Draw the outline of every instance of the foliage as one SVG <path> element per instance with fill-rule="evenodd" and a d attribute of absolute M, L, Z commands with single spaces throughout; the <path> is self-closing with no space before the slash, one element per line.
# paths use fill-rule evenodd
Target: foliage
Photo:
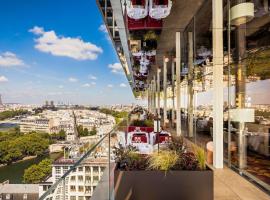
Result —
<path fill-rule="evenodd" d="M 143 37 L 144 41 L 151 40 L 157 40 L 158 36 L 157 35 L 154 31 L 150 30 L 151 31 L 147 31 L 144 35 Z"/>
<path fill-rule="evenodd" d="M 24 171 L 23 179 L 24 183 L 35 183 L 35 184 L 40 182 L 50 175 L 52 171 L 51 165 L 52 163 L 53 162 L 49 159 L 43 159 L 39 164 L 35 164 L 31 166 Z"/>
<path fill-rule="evenodd" d="M 99 111 L 102 113 L 106 114 L 107 115 L 111 115 L 115 118 L 116 122 L 116 124 L 120 123 L 124 118 L 127 118 L 128 114 L 128 112 L 124 111 L 117 111 L 105 108 L 101 108 Z"/>
<path fill-rule="evenodd" d="M 57 140 L 65 140 L 66 138 L 66 132 L 64 130 L 60 130 L 59 133 L 55 133 L 51 134 L 51 138 Z"/>
<path fill-rule="evenodd" d="M 99 111 L 102 113 L 109 115 L 111 115 L 116 118 L 126 118 L 128 116 L 128 112 L 124 111 L 117 111 L 105 108 L 101 108 Z"/>
<path fill-rule="evenodd" d="M 177 154 L 184 154 L 182 153 L 186 152 L 186 146 L 184 144 L 183 138 L 181 137 L 172 137 L 172 140 L 170 144 L 169 142 L 168 148 L 169 150 L 177 152 Z"/>
<path fill-rule="evenodd" d="M 120 145 L 119 149 L 115 147 L 114 149 L 114 153 L 116 156 L 117 169 L 122 170 L 128 171 L 133 170 L 142 170 L 146 169 L 147 165 L 147 161 L 145 158 L 145 156 L 138 154 L 137 150 L 135 147 L 129 146 L 125 148 Z"/>
<path fill-rule="evenodd" d="M 153 127 L 154 125 L 154 124 L 153 120 L 134 120 L 131 122 L 131 126 L 144 127 Z"/>
<path fill-rule="evenodd" d="M 0 131 L 0 164 L 9 164 L 15 161 L 22 159 L 23 157 L 30 156 L 38 156 L 42 155 L 48 150 L 49 142 L 49 136 L 48 134 L 36 133 L 35 132 L 27 134 L 23 134 L 19 132 L 17 131 L 19 130 L 13 130 L 13 131 L 2 133 Z"/>
<path fill-rule="evenodd" d="M 77 127 L 77 132 L 78 130 L 79 137 L 90 136 L 96 135 L 97 133 L 97 131 L 96 126 L 93 127 L 91 131 L 90 132 L 87 128 L 83 128 L 83 127 L 84 126 L 80 125 L 78 126 Z"/>
<path fill-rule="evenodd" d="M 198 165 L 199 169 L 204 170 L 206 169 L 206 157 L 204 149 L 201 148 L 197 146 L 194 146 L 194 150 L 196 158 L 198 162 Z"/>
<path fill-rule="evenodd" d="M 251 76 L 255 75 L 259 76 L 262 80 L 270 78 L 270 72 L 269 68 L 270 60 L 270 49 L 266 49 L 264 48 L 253 52 L 249 53 L 246 60 L 247 70 L 247 76 Z"/>
<path fill-rule="evenodd" d="M 179 158 L 178 154 L 176 152 L 172 151 L 164 150 L 165 151 L 156 152 L 150 155 L 149 160 L 149 169 L 159 170 L 166 171 L 166 172 L 172 169 L 174 169 L 173 168 L 177 162 Z"/>
<path fill-rule="evenodd" d="M 116 164 L 117 169 L 122 170 L 128 171 L 133 170 L 161 170 L 166 172 L 170 170 L 206 170 L 206 163 L 204 150 L 198 147 L 194 148 L 193 147 L 194 153 L 188 150 L 181 137 L 172 138 L 172 142 L 165 149 L 158 152 L 153 153 L 148 156 L 142 155 L 138 153 L 137 149 L 131 146 L 124 148 L 121 145 L 119 148 L 115 148 L 114 152 L 116 157 Z"/>
<path fill-rule="evenodd" d="M 194 154 L 195 153 L 189 152 L 183 152 L 185 153 L 181 154 L 181 159 L 177 164 L 179 165 L 175 166 L 175 167 L 179 169 L 186 170 L 197 170 L 198 168 L 198 162 Z"/>
<path fill-rule="evenodd" d="M 26 110 L 10 110 L 6 111 L 0 112 L 0 120 L 4 120 L 10 118 L 12 118 L 16 116 L 27 114 L 29 112 Z"/>

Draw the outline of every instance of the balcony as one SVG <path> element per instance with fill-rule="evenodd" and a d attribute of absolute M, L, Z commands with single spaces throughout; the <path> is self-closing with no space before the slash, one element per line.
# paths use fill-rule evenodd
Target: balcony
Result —
<path fill-rule="evenodd" d="M 121 198 L 115 198 L 116 193 L 125 195 L 129 194 L 123 184 L 128 187 L 128 189 L 138 190 L 138 187 L 134 188 L 136 183 L 130 181 L 126 183 L 124 182 L 124 178 L 118 175 L 115 170 L 116 164 L 114 159 L 116 155 L 112 154 L 115 145 L 120 142 L 123 142 L 123 131 L 127 133 L 133 132 L 139 129 L 131 126 L 123 126 L 119 125 L 106 135 L 94 146 L 73 165 L 68 172 L 61 177 L 58 182 L 53 185 L 39 200 L 45 200 L 52 196 L 61 198 L 63 194 L 63 189 L 60 193 L 58 189 L 63 188 L 61 184 L 70 184 L 64 181 L 74 169 L 78 168 L 83 162 L 85 167 L 86 160 L 90 158 L 88 157 L 96 156 L 97 150 L 102 148 L 107 152 L 107 156 L 102 158 L 107 160 L 107 166 L 100 180 L 92 181 L 92 186 L 90 180 L 84 182 L 83 188 L 88 188 L 83 190 L 81 186 L 72 186 L 70 190 L 70 194 L 65 190 L 66 195 L 78 195 L 86 197 L 91 196 L 91 199 L 98 200 L 116 199 L 121 200 Z M 251 183 L 230 169 L 226 167 L 223 169 L 216 170 L 209 165 L 208 165 L 213 171 L 212 179 L 215 181 L 211 183 L 211 175 L 208 183 L 206 179 L 206 175 L 204 179 L 194 179 L 196 182 L 195 186 L 203 189 L 199 195 L 202 198 L 196 198 L 191 200 L 196 200 L 198 199 L 203 200 L 204 193 L 207 191 L 213 191 L 213 199 L 218 200 L 223 200 L 228 199 L 232 200 L 253 199 L 264 200 L 269 199 L 269 196 L 263 192 Z M 186 184 L 192 175 L 189 175 L 184 178 L 177 178 L 178 175 L 173 175 L 173 182 L 168 184 L 178 185 L 182 179 Z M 145 188 L 149 186 L 150 175 L 140 177 L 140 184 Z M 163 189 L 167 187 L 162 181 L 155 182 L 154 187 L 159 187 L 162 183 Z M 146 193 L 140 192 L 145 198 L 126 198 L 129 199 L 149 199 Z M 160 148 L 165 144 L 161 144 L 169 140 L 155 140 L 153 141 L 160 142 Z M 168 171 L 167 177 L 171 176 L 171 172 Z M 143 128 L 143 130 L 153 130 L 148 128 Z M 183 191 L 186 192 L 192 194 L 192 191 Z M 161 177 L 165 177 L 163 171 Z M 173 138 L 175 133 L 171 132 Z M 89 176 L 89 173 L 83 172 Z M 152 171 L 144 171 L 148 173 Z M 79 192 L 79 187 L 80 187 L 81 192 Z M 101 158 L 96 157 L 97 160 Z M 201 184 L 200 181 L 204 181 Z M 208 189 L 210 185 L 210 190 Z"/>

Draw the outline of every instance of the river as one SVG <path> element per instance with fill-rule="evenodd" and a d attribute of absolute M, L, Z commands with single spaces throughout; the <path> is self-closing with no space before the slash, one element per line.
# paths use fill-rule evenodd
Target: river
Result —
<path fill-rule="evenodd" d="M 23 179 L 24 170 L 31 166 L 31 165 L 39 163 L 42 160 L 46 158 L 51 158 L 54 160 L 60 156 L 62 154 L 60 153 L 56 153 L 52 154 L 44 156 L 31 159 L 22 161 L 15 163 L 6 166 L 0 167 L 0 183 L 4 181 L 8 180 L 13 184 L 17 184 L 22 183 Z"/>
<path fill-rule="evenodd" d="M 4 123 L 0 121 L 0 131 L 7 131 L 9 129 L 14 128 L 18 126 L 16 123 Z"/>

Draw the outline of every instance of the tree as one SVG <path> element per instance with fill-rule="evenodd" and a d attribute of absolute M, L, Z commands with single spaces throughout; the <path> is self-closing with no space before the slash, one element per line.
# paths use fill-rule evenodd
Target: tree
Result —
<path fill-rule="evenodd" d="M 6 111 L 0 112 L 0 120 L 3 120 L 17 116 L 26 114 L 29 112 L 26 110 L 10 110 Z"/>
<path fill-rule="evenodd" d="M 43 180 L 48 176 L 50 175 L 52 170 L 51 166 L 52 162 L 50 159 L 43 159 L 39 164 L 35 164 L 31 166 L 24 171 L 23 180 L 24 183 L 32 183 L 32 184 L 41 182 Z"/>
<path fill-rule="evenodd" d="M 82 125 L 78 125 L 80 126 L 77 126 L 77 129 L 79 137 L 85 136 L 84 135 L 84 130 Z"/>
<path fill-rule="evenodd" d="M 0 133 L 0 164 L 8 164 L 17 160 L 21 159 L 26 156 L 39 156 L 44 154 L 48 149 L 49 143 L 48 134 L 33 133 L 25 134 L 18 133 L 17 131 L 9 131 L 11 132 L 4 133 Z"/>
<path fill-rule="evenodd" d="M 96 135 L 97 134 L 97 130 L 95 125 L 91 131 L 90 130 L 90 135 Z"/>
<path fill-rule="evenodd" d="M 66 138 L 66 132 L 64 130 L 60 130 L 58 134 L 59 136 L 59 140 L 65 140 Z"/>
<path fill-rule="evenodd" d="M 84 136 L 88 136 L 89 134 L 89 132 L 87 128 L 84 128 L 83 135 Z"/>

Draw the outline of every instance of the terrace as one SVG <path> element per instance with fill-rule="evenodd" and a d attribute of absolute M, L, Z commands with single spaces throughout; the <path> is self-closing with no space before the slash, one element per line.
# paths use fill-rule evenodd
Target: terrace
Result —
<path fill-rule="evenodd" d="M 194 144 L 204 149 L 207 154 L 207 166 L 210 173 L 205 180 L 201 177 L 191 178 L 178 178 L 175 172 L 168 176 L 164 190 L 173 191 L 168 195 L 200 195 L 195 198 L 184 196 L 183 199 L 238 199 L 269 199 L 270 186 L 269 131 L 270 102 L 266 94 L 270 87 L 269 82 L 269 48 L 270 44 L 268 34 L 270 20 L 268 0 L 257 1 L 227 0 L 229 1 L 196 0 L 158 1 L 154 0 L 136 1 L 130 0 L 124 1 L 96 0 L 114 45 L 135 97 L 148 100 L 148 108 L 147 113 L 154 122 L 151 126 L 150 132 L 154 130 L 155 141 L 146 128 L 136 130 L 125 123 L 116 127 L 83 156 L 73 168 L 79 165 L 82 160 L 91 155 L 93 156 L 100 145 L 106 146 L 106 150 L 108 157 L 108 166 L 101 180 L 93 192 L 92 199 L 122 199 L 117 194 L 128 199 L 159 199 L 157 198 L 148 198 L 153 188 L 147 186 L 148 195 L 137 197 L 141 188 L 137 182 L 146 187 L 151 180 L 158 180 L 159 174 L 153 179 L 149 174 L 143 178 L 139 175 L 126 182 L 126 188 L 122 186 L 126 177 L 121 177 L 115 170 L 115 156 L 112 151 L 113 147 L 118 143 L 124 145 L 129 144 L 136 147 L 144 154 L 158 151 L 164 141 L 159 138 L 162 124 L 163 131 L 169 133 L 169 137 L 183 137 L 189 151 Z M 40 199 L 45 199 L 51 195 L 60 198 L 61 194 L 54 194 L 55 188 L 59 187 L 64 188 L 66 174 Z M 180 187 L 181 181 L 198 181 L 188 186 L 197 186 L 194 191 L 185 190 L 185 186 Z M 162 192 L 158 188 L 163 181 L 156 181 L 154 185 L 162 200 Z M 179 186 L 177 191 L 173 190 L 175 185 Z M 134 122 L 132 115 L 128 122 Z M 206 198 L 207 192 L 212 198 Z M 263 111 L 261 103 L 266 107 Z"/>

